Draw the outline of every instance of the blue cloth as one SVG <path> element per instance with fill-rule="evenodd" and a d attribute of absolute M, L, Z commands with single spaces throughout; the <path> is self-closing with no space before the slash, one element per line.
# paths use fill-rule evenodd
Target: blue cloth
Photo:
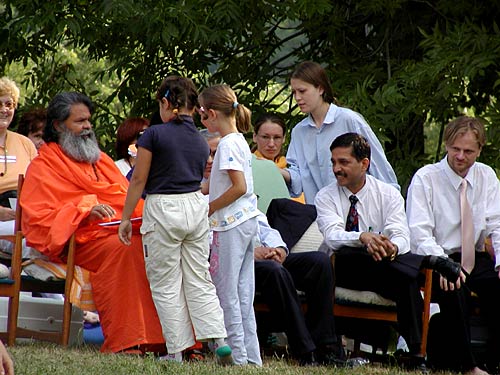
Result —
<path fill-rule="evenodd" d="M 331 104 L 323 124 L 320 129 L 316 128 L 313 120 L 310 115 L 295 126 L 291 134 L 291 139 L 286 158 L 289 165 L 288 171 L 291 177 L 291 183 L 289 189 L 292 196 L 297 197 L 304 191 L 305 197 L 305 203 L 314 204 L 314 198 L 319 190 L 333 182 L 335 178 L 332 169 L 330 146 L 333 140 L 344 133 L 353 132 L 363 135 L 371 146 L 371 160 L 369 173 L 376 178 L 392 185 L 399 189 L 396 176 L 392 167 L 387 160 L 381 144 L 372 130 L 360 114 L 349 109 Z"/>
<path fill-rule="evenodd" d="M 182 123 L 171 122 L 152 126 L 145 130 L 136 145 L 146 149 L 153 153 L 147 182 L 145 188 L 146 194 L 179 194 L 192 192 L 200 190 L 205 167 L 209 156 L 210 150 L 206 141 L 199 133 L 191 116 L 181 115 Z"/>
<path fill-rule="evenodd" d="M 94 324 L 86 323 L 84 324 L 83 335 L 83 339 L 84 343 L 88 344 L 92 344 L 101 345 L 104 341 L 104 336 L 102 330 L 102 328 L 100 324 Z"/>

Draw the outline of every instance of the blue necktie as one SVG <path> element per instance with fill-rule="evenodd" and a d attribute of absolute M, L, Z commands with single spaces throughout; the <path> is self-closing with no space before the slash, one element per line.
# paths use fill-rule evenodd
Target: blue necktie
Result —
<path fill-rule="evenodd" d="M 347 218 L 345 230 L 348 231 L 352 231 L 359 232 L 358 214 L 357 210 L 355 206 L 358 201 L 358 199 L 355 195 L 351 195 L 349 198 L 351 204 Z"/>

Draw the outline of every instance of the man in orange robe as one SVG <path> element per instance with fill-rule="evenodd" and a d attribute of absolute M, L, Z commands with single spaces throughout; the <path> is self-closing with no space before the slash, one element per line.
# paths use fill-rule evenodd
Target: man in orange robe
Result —
<path fill-rule="evenodd" d="M 132 237 L 132 246 L 124 246 L 118 238 L 116 225 L 108 226 L 99 225 L 112 220 L 120 220 L 129 183 L 108 156 L 100 151 L 90 121 L 92 104 L 84 94 L 66 92 L 57 95 L 49 105 L 47 124 L 44 135 L 46 144 L 42 146 L 38 157 L 33 160 L 28 169 L 20 200 L 23 209 L 22 228 L 29 246 L 36 248 L 55 262 L 65 262 L 64 246 L 72 234 L 76 233 L 75 263 L 90 271 L 94 301 L 98 311 L 105 340 L 101 348 L 102 352 L 113 352 L 128 351 L 139 346 L 143 351 L 163 343 L 162 350 L 165 350 L 163 335 L 146 276 L 140 233 L 136 230 Z M 142 215 L 142 203 L 134 211 L 134 218 Z"/>

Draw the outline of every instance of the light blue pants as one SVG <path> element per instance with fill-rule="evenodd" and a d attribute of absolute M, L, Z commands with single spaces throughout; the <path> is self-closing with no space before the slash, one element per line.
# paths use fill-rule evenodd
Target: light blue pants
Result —
<path fill-rule="evenodd" d="M 233 358 L 236 364 L 242 365 L 250 363 L 261 366 L 262 362 L 257 334 L 256 321 L 253 306 L 255 286 L 254 273 L 254 244 L 257 233 L 257 218 L 252 218 L 227 231 L 215 232 L 211 249 L 210 264 L 210 269 L 224 313 L 225 324 L 228 335 L 228 343 L 231 347 Z"/>

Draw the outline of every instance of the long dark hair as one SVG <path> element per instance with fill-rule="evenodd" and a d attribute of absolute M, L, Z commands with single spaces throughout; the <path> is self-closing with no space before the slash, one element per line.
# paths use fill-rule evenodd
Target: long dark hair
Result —
<path fill-rule="evenodd" d="M 336 100 L 333 94 L 332 86 L 331 85 L 327 74 L 324 68 L 319 64 L 315 62 L 311 61 L 304 61 L 297 66 L 293 72 L 290 78 L 298 79 L 302 81 L 306 82 L 312 85 L 317 88 L 320 87 L 323 89 L 322 99 L 327 103 L 336 103 Z"/>
<path fill-rule="evenodd" d="M 179 108 L 185 108 L 189 111 L 192 111 L 198 104 L 198 92 L 195 85 L 191 79 L 178 76 L 169 76 L 164 79 L 157 90 L 156 98 L 160 103 L 163 98 L 167 99 L 176 114 L 175 122 L 182 122 L 179 113 Z"/>
<path fill-rule="evenodd" d="M 91 100 L 84 94 L 76 92 L 62 92 L 55 96 L 50 103 L 47 109 L 47 122 L 44 131 L 43 138 L 46 143 L 53 142 L 58 142 L 58 133 L 54 126 L 54 121 L 64 122 L 70 116 L 72 104 L 83 104 L 88 107 L 90 114 L 93 114 L 93 106 Z"/>

